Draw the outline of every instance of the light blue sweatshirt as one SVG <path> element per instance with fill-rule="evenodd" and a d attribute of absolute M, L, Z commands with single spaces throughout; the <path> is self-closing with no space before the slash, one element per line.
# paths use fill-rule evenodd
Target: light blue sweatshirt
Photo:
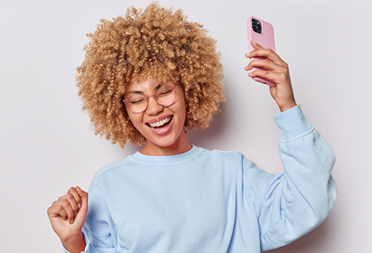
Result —
<path fill-rule="evenodd" d="M 337 195 L 336 185 L 330 173 L 335 160 L 332 150 L 316 130 L 310 125 L 298 105 L 273 117 L 281 131 L 282 137 L 279 142 L 280 154 L 284 169 L 284 173 L 273 175 L 261 170 L 240 152 L 211 151 L 195 146 L 188 152 L 172 156 L 147 156 L 138 152 L 124 159 L 103 167 L 96 172 L 89 189 L 89 209 L 83 229 L 87 253 L 99 252 L 104 253 L 123 252 L 140 253 L 256 253 L 283 246 L 304 235 L 316 227 L 326 218 L 333 206 Z"/>

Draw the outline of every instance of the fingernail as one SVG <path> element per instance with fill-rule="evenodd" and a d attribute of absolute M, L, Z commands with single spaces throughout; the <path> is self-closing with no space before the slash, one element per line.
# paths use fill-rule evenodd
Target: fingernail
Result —
<path fill-rule="evenodd" d="M 81 205 L 79 204 L 81 203 L 78 203 L 78 207 L 79 209 Z"/>
<path fill-rule="evenodd" d="M 72 218 L 70 222 L 70 224 L 73 224 L 74 219 Z"/>
<path fill-rule="evenodd" d="M 258 44 L 256 42 L 252 40 L 253 45 L 254 44 Z"/>
<path fill-rule="evenodd" d="M 250 54 L 250 52 L 245 55 L 247 58 Z"/>

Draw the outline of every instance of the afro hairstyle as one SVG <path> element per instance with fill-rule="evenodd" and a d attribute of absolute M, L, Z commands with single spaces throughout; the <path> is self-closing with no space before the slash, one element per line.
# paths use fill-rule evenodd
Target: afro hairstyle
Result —
<path fill-rule="evenodd" d="M 82 64 L 77 68 L 76 83 L 78 90 L 78 94 L 82 102 L 82 110 L 87 112 L 95 130 L 96 135 L 104 136 L 113 143 L 118 143 L 123 148 L 127 140 L 134 144 L 144 145 L 146 138 L 128 121 L 125 105 L 122 100 L 128 84 L 133 81 L 144 80 L 150 77 L 160 81 L 171 80 L 176 83 L 181 83 L 185 96 L 186 105 L 189 111 L 185 120 L 185 129 L 191 130 L 199 128 L 206 129 L 209 125 L 215 113 L 220 112 L 219 106 L 221 101 L 225 100 L 222 83 L 223 69 L 220 61 L 220 54 L 216 52 L 216 41 L 207 35 L 207 30 L 199 23 L 189 22 L 181 9 L 174 12 L 172 8 L 166 9 L 153 2 L 143 10 L 131 7 L 126 10 L 125 17 L 119 16 L 111 20 L 101 19 L 94 33 L 88 33 L 89 43 L 84 47 L 85 57 Z"/>

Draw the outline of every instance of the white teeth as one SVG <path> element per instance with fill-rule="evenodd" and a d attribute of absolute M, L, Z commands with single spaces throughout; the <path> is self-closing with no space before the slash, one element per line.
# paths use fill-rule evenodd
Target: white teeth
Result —
<path fill-rule="evenodd" d="M 171 116 L 170 118 L 167 118 L 157 122 L 150 124 L 148 124 L 152 127 L 159 127 L 163 125 L 171 120 Z"/>

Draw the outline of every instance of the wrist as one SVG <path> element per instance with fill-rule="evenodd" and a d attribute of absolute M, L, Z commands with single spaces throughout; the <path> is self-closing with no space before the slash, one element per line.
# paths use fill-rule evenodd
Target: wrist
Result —
<path fill-rule="evenodd" d="M 296 106 L 297 105 L 295 101 L 293 99 L 293 101 L 286 103 L 282 105 L 280 105 L 278 104 L 280 111 L 283 112 Z"/>
<path fill-rule="evenodd" d="M 78 234 L 71 236 L 70 237 L 65 239 L 61 239 L 61 241 L 66 250 L 72 253 L 78 253 L 83 252 L 86 246 L 85 240 L 82 232 L 80 231 Z"/>

